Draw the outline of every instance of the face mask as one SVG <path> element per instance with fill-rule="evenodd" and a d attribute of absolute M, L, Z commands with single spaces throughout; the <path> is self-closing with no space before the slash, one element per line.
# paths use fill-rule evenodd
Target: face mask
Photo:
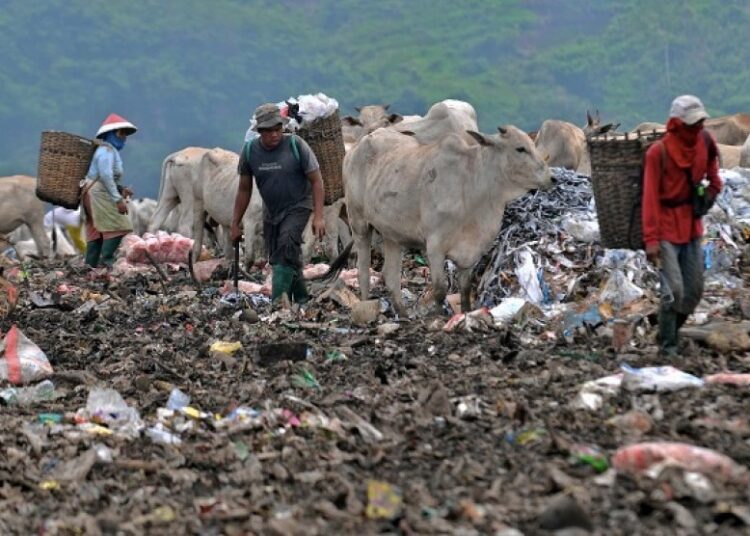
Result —
<path fill-rule="evenodd" d="M 104 137 L 104 141 L 110 144 L 119 151 L 124 147 L 126 140 L 118 137 L 115 131 L 111 131 L 106 133 Z"/>

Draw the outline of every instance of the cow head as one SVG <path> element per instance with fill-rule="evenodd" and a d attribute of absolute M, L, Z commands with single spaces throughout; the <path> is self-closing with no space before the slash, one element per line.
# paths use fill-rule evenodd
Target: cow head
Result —
<path fill-rule="evenodd" d="M 588 109 L 586 113 L 587 119 L 587 123 L 583 128 L 584 133 L 587 138 L 596 135 L 605 133 L 611 130 L 615 130 L 621 125 L 611 123 L 602 125 L 601 122 L 598 109 L 597 109 L 593 118 Z"/>
<path fill-rule="evenodd" d="M 371 105 L 355 108 L 359 113 L 358 123 L 365 128 L 367 134 L 379 128 L 387 127 L 393 124 L 400 122 L 403 118 L 400 114 L 388 113 L 390 103 L 385 105 Z"/>
<path fill-rule="evenodd" d="M 508 190 L 512 192 L 511 198 L 521 195 L 530 189 L 548 189 L 552 184 L 549 168 L 537 152 L 533 142 L 528 135 L 516 127 L 510 125 L 498 127 L 499 134 L 492 136 L 485 135 L 474 131 L 467 131 L 482 147 L 489 151 L 490 156 L 489 160 L 495 172 L 500 171 L 500 180 L 505 181 L 508 186 L 516 186 Z"/>

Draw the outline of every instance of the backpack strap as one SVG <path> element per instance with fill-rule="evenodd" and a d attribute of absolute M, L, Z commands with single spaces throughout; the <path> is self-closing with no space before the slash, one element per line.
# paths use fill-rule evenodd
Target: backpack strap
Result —
<path fill-rule="evenodd" d="M 255 138 L 254 138 L 245 143 L 243 150 L 243 153 L 245 158 L 245 162 L 248 162 L 250 158 L 251 150 L 253 142 Z"/>
<path fill-rule="evenodd" d="M 294 156 L 298 163 L 301 163 L 299 151 L 296 139 L 296 135 L 292 134 L 290 138 L 291 149 Z M 246 162 L 248 162 L 250 158 L 252 146 L 256 138 L 254 138 L 249 141 L 245 143 L 243 150 L 244 157 Z"/>
<path fill-rule="evenodd" d="M 300 156 L 296 140 L 296 135 L 292 134 L 290 139 L 292 151 L 298 163 L 300 163 Z"/>

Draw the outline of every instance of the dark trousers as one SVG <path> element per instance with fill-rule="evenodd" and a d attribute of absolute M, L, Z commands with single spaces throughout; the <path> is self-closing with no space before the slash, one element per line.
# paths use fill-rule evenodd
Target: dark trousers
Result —
<path fill-rule="evenodd" d="M 294 209 L 286 214 L 278 223 L 264 221 L 264 237 L 268 254 L 269 262 L 272 266 L 279 265 L 288 266 L 298 269 L 302 269 L 302 245 L 303 233 L 309 219 L 311 211 L 307 209 Z"/>
<path fill-rule="evenodd" d="M 660 246 L 661 268 L 661 305 L 659 315 L 659 329 L 660 347 L 663 352 L 673 353 L 677 352 L 678 331 L 700 302 L 703 293 L 704 281 L 703 273 L 704 269 L 703 251 L 700 239 L 695 239 L 687 244 L 675 244 L 665 241 L 661 241 Z"/>

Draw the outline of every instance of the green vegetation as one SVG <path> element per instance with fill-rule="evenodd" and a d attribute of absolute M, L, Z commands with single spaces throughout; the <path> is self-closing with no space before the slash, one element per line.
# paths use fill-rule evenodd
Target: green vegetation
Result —
<path fill-rule="evenodd" d="M 586 109 L 600 109 L 603 120 L 621 122 L 626 129 L 643 120 L 663 120 L 672 97 L 685 92 L 700 95 L 713 115 L 750 110 L 750 50 L 744 42 L 750 28 L 750 4 L 745 0 L 630 0 L 466 0 L 458 2 L 420 0 L 367 2 L 360 0 L 140 0 L 124 3 L 76 0 L 4 0 L 0 22 L 0 175 L 35 172 L 40 131 L 49 128 L 91 135 L 110 110 L 122 114 L 142 129 L 124 152 L 127 177 L 140 195 L 156 196 L 161 159 L 170 152 L 192 144 L 238 150 L 253 108 L 260 103 L 319 90 L 337 98 L 346 114 L 361 104 L 389 102 L 397 112 L 423 114 L 432 103 L 450 97 L 469 101 L 476 107 L 484 132 L 508 122 L 532 131 L 545 119 L 553 117 L 583 123 Z"/>

